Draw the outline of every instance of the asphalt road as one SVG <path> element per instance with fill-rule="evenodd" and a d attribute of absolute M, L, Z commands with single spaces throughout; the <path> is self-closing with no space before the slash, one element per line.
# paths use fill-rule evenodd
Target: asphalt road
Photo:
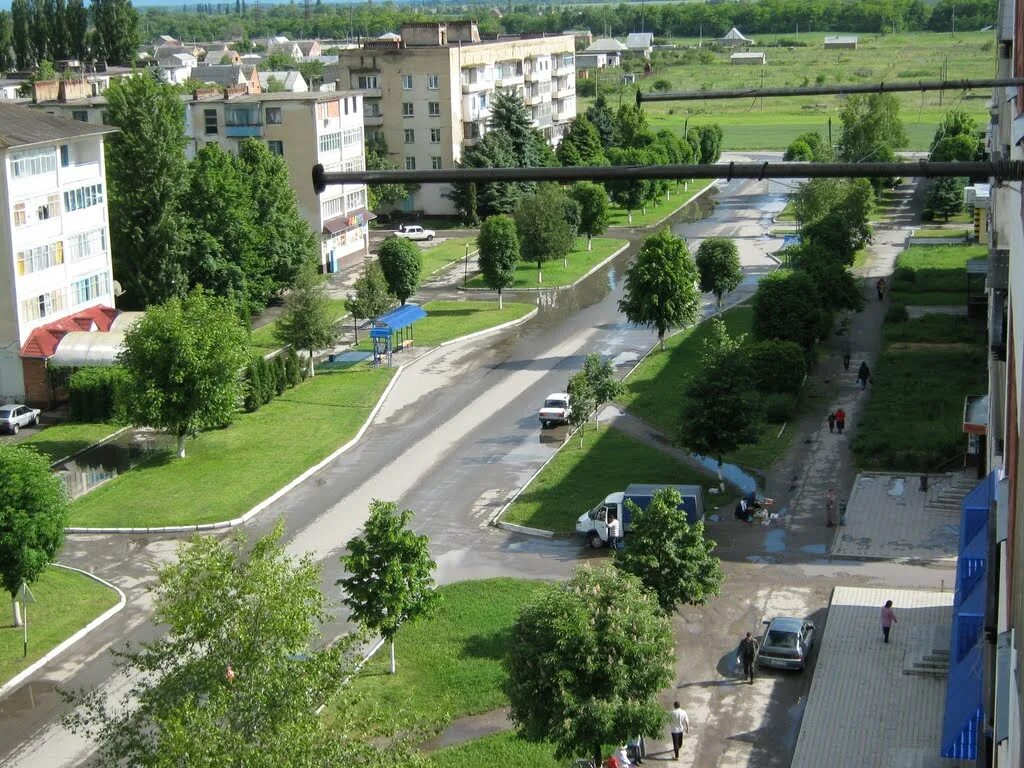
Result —
<path fill-rule="evenodd" d="M 598 352 L 611 358 L 625 371 L 656 341 L 653 332 L 626 325 L 617 310 L 623 272 L 633 254 L 633 248 L 573 290 L 525 295 L 539 303 L 539 315 L 520 329 L 443 349 L 409 365 L 361 443 L 258 516 L 247 528 L 250 535 L 262 534 L 283 516 L 292 552 L 311 552 L 324 563 L 324 591 L 336 598 L 340 548 L 363 524 L 371 498 L 391 499 L 415 511 L 414 527 L 430 536 L 441 582 L 504 575 L 561 579 L 588 553 L 574 540 L 541 540 L 489 528 L 485 521 L 555 450 L 561 437 L 560 430 L 540 430 L 535 411 L 547 393 L 560 390 L 588 352 Z M 170 557 L 178 541 L 174 537 L 71 536 L 60 561 L 95 572 L 126 591 L 129 607 L 0 703 L 0 766 L 57 766 L 82 764 L 90 752 L 88 744 L 66 732 L 56 721 L 66 709 L 56 688 L 91 688 L 106 682 L 108 689 L 121 689 L 125 681 L 112 677 L 108 646 L 125 640 L 144 641 L 157 631 L 148 620 L 150 605 L 146 591 L 152 584 L 152 564 Z M 768 182 L 736 181 L 722 185 L 713 197 L 720 201 L 706 219 L 673 225 L 695 247 L 700 238 L 718 234 L 738 238 L 747 278 L 731 300 L 751 295 L 758 277 L 776 266 L 765 253 L 779 247 L 762 236 L 773 213 L 782 208 L 784 196 L 768 189 Z M 345 629 L 340 610 L 338 621 L 324 630 L 330 636 Z M 708 199 L 701 204 L 704 214 L 712 207 Z"/>

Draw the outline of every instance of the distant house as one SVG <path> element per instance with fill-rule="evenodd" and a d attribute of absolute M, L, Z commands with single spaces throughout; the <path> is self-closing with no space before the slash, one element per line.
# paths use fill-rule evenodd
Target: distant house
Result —
<path fill-rule="evenodd" d="M 573 35 L 577 46 L 589 46 L 593 41 L 593 34 L 588 30 L 563 30 L 561 34 L 566 35 Z"/>
<path fill-rule="evenodd" d="M 204 64 L 195 67 L 192 71 L 192 79 L 225 87 L 241 85 L 248 86 L 251 93 L 259 93 L 260 88 L 258 72 L 255 67 L 245 67 L 237 65 L 208 65 Z"/>
<path fill-rule="evenodd" d="M 281 43 L 276 43 L 267 47 L 266 55 L 278 54 L 289 57 L 299 62 L 302 57 L 302 53 L 298 44 L 292 41 L 286 41 Z"/>
<path fill-rule="evenodd" d="M 376 39 L 380 40 L 391 41 L 401 41 L 401 35 L 391 32 L 387 32 L 378 36 Z"/>
<path fill-rule="evenodd" d="M 202 49 L 194 45 L 165 45 L 154 48 L 153 57 L 158 61 L 176 54 L 187 54 L 198 59 L 202 53 Z"/>
<path fill-rule="evenodd" d="M 733 27 L 727 32 L 725 36 L 714 40 L 718 44 L 729 47 L 739 47 L 752 45 L 754 41 L 744 36 L 737 28 Z"/>
<path fill-rule="evenodd" d="M 823 45 L 825 49 L 857 49 L 858 43 L 858 36 L 825 36 Z"/>
<path fill-rule="evenodd" d="M 322 47 L 319 40 L 297 40 L 293 43 L 298 46 L 300 54 L 296 60 L 307 61 L 316 60 L 322 53 Z"/>
<path fill-rule="evenodd" d="M 160 57 L 157 61 L 159 75 L 163 81 L 173 84 L 181 84 L 190 79 L 192 71 L 197 66 L 197 59 L 189 53 L 176 53 L 168 56 Z"/>
<path fill-rule="evenodd" d="M 151 47 L 181 46 L 183 42 L 168 35 L 159 35 L 152 39 L 148 44 Z"/>
<path fill-rule="evenodd" d="M 737 52 L 730 55 L 730 64 L 766 65 L 766 54 L 763 52 Z"/>
<path fill-rule="evenodd" d="M 650 56 L 652 50 L 654 37 L 653 33 L 629 33 L 626 38 L 625 47 L 631 52 L 640 54 L 646 57 Z"/>
<path fill-rule="evenodd" d="M 586 55 L 593 54 L 604 54 L 606 57 L 606 62 L 607 66 L 619 66 L 622 53 L 628 50 L 624 44 L 617 40 L 610 38 L 602 38 L 595 41 L 582 52 Z"/>
<path fill-rule="evenodd" d="M 225 47 L 219 48 L 211 48 L 206 51 L 204 62 L 208 64 L 223 64 L 226 56 L 229 64 L 239 64 L 241 61 L 241 55 L 236 51 Z"/>
<path fill-rule="evenodd" d="M 575 58 L 577 71 L 600 69 L 608 66 L 608 55 L 603 53 L 595 53 L 591 54 L 585 53 L 578 53 Z"/>
<path fill-rule="evenodd" d="M 270 87 L 272 78 L 277 83 L 281 85 L 280 91 L 296 93 L 309 91 L 308 85 L 302 76 L 300 72 L 291 70 L 285 71 L 266 71 L 258 73 L 260 88 L 262 92 L 272 92 Z"/>

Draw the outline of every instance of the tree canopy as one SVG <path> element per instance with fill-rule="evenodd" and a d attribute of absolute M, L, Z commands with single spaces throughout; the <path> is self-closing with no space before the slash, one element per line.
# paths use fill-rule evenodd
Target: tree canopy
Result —
<path fill-rule="evenodd" d="M 838 145 L 839 159 L 848 162 L 880 161 L 879 148 L 886 147 L 893 151 L 906 146 L 908 139 L 900 115 L 900 103 L 892 93 L 874 93 L 869 94 L 853 94 L 847 97 L 839 112 L 842 127 Z"/>
<path fill-rule="evenodd" d="M 822 303 L 815 284 L 811 276 L 802 270 L 782 269 L 765 276 L 760 281 L 753 300 L 754 318 L 753 331 L 758 339 L 779 339 L 793 341 L 808 351 L 823 332 Z"/>
<path fill-rule="evenodd" d="M 363 263 L 362 272 L 353 285 L 354 293 L 351 299 L 346 298 L 346 309 L 352 314 L 355 319 L 372 319 L 384 314 L 392 305 L 394 298 L 389 291 L 387 283 L 380 265 L 377 260 L 366 259 Z"/>
<path fill-rule="evenodd" d="M 326 287 L 326 281 L 313 264 L 306 264 L 300 272 L 291 291 L 286 295 L 282 311 L 275 324 L 274 335 L 280 342 L 291 346 L 296 350 L 306 350 L 308 354 L 307 363 L 309 376 L 314 375 L 314 350 L 332 347 L 338 338 L 338 325 Z"/>
<path fill-rule="evenodd" d="M 500 310 L 502 304 L 502 291 L 513 284 L 515 277 L 515 269 L 520 257 L 520 248 L 515 219 L 506 215 L 489 216 L 482 224 L 477 239 L 479 251 L 478 262 L 484 280 L 488 287 L 498 292 Z"/>
<path fill-rule="evenodd" d="M 522 199 L 515 211 L 515 220 L 519 241 L 520 254 L 523 261 L 538 264 L 538 283 L 542 282 L 542 266 L 544 262 L 565 257 L 573 249 L 576 233 L 567 218 L 568 198 L 556 184 L 540 184 L 534 193 Z"/>
<path fill-rule="evenodd" d="M 704 292 L 713 293 L 717 300 L 718 307 L 721 308 L 723 295 L 736 289 L 742 280 L 743 274 L 737 247 L 732 239 L 724 237 L 712 237 L 703 240 L 697 250 L 696 263 L 700 278 L 700 289 Z"/>
<path fill-rule="evenodd" d="M 405 238 L 392 237 L 385 240 L 378 252 L 378 259 L 390 292 L 404 306 L 406 302 L 419 288 L 422 270 L 422 253 L 416 244 Z"/>
<path fill-rule="evenodd" d="M 606 231 L 610 220 L 609 202 L 607 193 L 602 185 L 593 182 L 581 181 L 572 185 L 569 190 L 569 196 L 579 205 L 580 215 L 580 221 L 579 232 L 587 236 L 587 243 L 588 251 L 592 249 L 592 239 Z"/>

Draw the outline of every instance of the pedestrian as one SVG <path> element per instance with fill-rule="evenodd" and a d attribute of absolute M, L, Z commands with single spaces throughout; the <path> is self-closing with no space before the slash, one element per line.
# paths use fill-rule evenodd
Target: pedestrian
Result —
<path fill-rule="evenodd" d="M 747 632 L 745 637 L 740 644 L 740 657 L 743 667 L 743 675 L 744 679 L 749 679 L 749 684 L 754 683 L 754 665 L 756 658 L 758 646 L 757 641 L 753 638 L 751 633 Z"/>
<path fill-rule="evenodd" d="M 871 379 L 870 369 L 869 368 L 865 361 L 862 361 L 858 371 L 858 376 L 857 380 L 860 384 L 863 391 Z"/>
<path fill-rule="evenodd" d="M 624 744 L 617 749 L 616 756 L 618 762 L 619 768 L 627 768 L 635 763 L 631 761 L 628 754 L 628 746 Z"/>
<path fill-rule="evenodd" d="M 883 301 L 886 288 L 886 283 L 884 278 L 880 277 L 876 283 L 876 289 L 879 302 Z"/>
<path fill-rule="evenodd" d="M 881 611 L 881 624 L 884 641 L 884 643 L 889 643 L 889 637 L 891 628 L 894 623 L 898 623 L 893 607 L 893 600 L 887 600 Z"/>
<path fill-rule="evenodd" d="M 835 489 L 830 488 L 827 492 L 825 508 L 826 510 L 826 523 L 827 527 L 832 527 L 838 523 L 837 514 L 837 498 Z"/>
<path fill-rule="evenodd" d="M 851 358 L 851 350 L 846 346 L 843 353 L 843 360 L 844 370 L 848 371 L 850 366 Z"/>
<path fill-rule="evenodd" d="M 836 425 L 838 433 L 841 434 L 843 433 L 845 427 L 846 415 L 844 410 L 840 407 L 835 411 Z"/>
<path fill-rule="evenodd" d="M 621 539 L 621 524 L 617 516 L 614 515 L 609 518 L 608 525 L 608 544 L 614 549 L 618 551 Z"/>
<path fill-rule="evenodd" d="M 678 759 L 683 740 L 683 736 L 689 732 L 689 722 L 687 713 L 680 706 L 680 702 L 676 701 L 673 704 L 673 709 L 670 714 L 670 729 L 674 754 L 674 758 Z"/>
<path fill-rule="evenodd" d="M 834 430 L 836 422 L 836 415 L 834 411 L 831 411 L 827 418 L 827 421 L 830 433 L 832 433 Z"/>

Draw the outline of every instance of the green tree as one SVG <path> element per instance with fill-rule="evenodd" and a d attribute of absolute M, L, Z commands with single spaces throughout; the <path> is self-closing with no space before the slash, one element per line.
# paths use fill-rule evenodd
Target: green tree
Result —
<path fill-rule="evenodd" d="M 54 57 L 52 53 L 50 43 L 52 22 L 55 12 L 53 0 L 29 0 L 29 7 L 31 15 L 31 36 L 35 62 L 39 63 L 45 60 L 52 60 Z"/>
<path fill-rule="evenodd" d="M 809 162 L 826 162 L 832 160 L 833 152 L 819 132 L 811 131 L 800 135 L 793 140 L 786 152 L 783 160 L 793 160 Z"/>
<path fill-rule="evenodd" d="M 870 181 L 866 179 L 847 179 L 839 181 L 838 196 L 831 208 L 816 212 L 809 221 L 805 221 L 801 230 L 802 240 L 819 245 L 831 254 L 841 265 L 852 265 L 857 252 L 872 241 L 873 233 L 870 220 L 874 207 L 874 193 Z"/>
<path fill-rule="evenodd" d="M 274 52 L 265 57 L 262 62 L 263 68 L 267 71 L 281 71 L 297 69 L 297 63 L 295 59 L 289 55 L 278 52 Z"/>
<path fill-rule="evenodd" d="M 538 283 L 542 283 L 542 264 L 547 261 L 563 258 L 572 250 L 576 235 L 566 218 L 568 198 L 556 184 L 541 184 L 534 193 L 522 199 L 515 212 L 515 220 L 519 241 L 520 253 L 523 261 L 538 264 Z"/>
<path fill-rule="evenodd" d="M 135 54 L 140 42 L 140 35 L 138 27 L 138 15 L 130 0 L 91 0 L 93 19 L 95 27 L 93 41 L 95 52 L 98 58 L 110 64 L 131 65 L 135 60 Z"/>
<path fill-rule="evenodd" d="M 592 239 L 606 231 L 610 220 L 609 200 L 607 193 L 602 185 L 593 182 L 581 181 L 572 185 L 569 190 L 569 196 L 579 205 L 580 213 L 580 219 L 579 232 L 587 236 L 587 250 L 592 251 Z"/>
<path fill-rule="evenodd" d="M 784 161 L 808 162 L 813 162 L 813 151 L 807 143 L 799 139 L 796 139 L 790 143 L 785 152 L 783 158 Z"/>
<path fill-rule="evenodd" d="M 894 150 L 906 146 L 908 139 L 900 115 L 899 100 L 892 94 L 884 93 L 856 94 L 848 96 L 839 113 L 842 126 L 838 147 L 839 158 L 846 162 L 878 161 L 879 147 L 888 147 Z"/>
<path fill-rule="evenodd" d="M 602 146 L 607 149 L 615 145 L 615 117 L 603 94 L 599 94 L 594 102 L 586 111 L 585 116 L 598 133 Z"/>
<path fill-rule="evenodd" d="M 16 67 L 16 59 L 13 53 L 13 43 L 12 32 L 13 28 L 11 15 L 9 11 L 0 11 L 0 72 L 4 73 L 8 72 Z"/>
<path fill-rule="evenodd" d="M 666 228 L 646 238 L 635 260 L 626 272 L 624 296 L 618 303 L 619 310 L 630 322 L 656 329 L 661 347 L 664 351 L 664 336 L 669 329 L 695 323 L 698 317 L 700 296 L 697 286 L 697 268 L 685 242 Z"/>
<path fill-rule="evenodd" d="M 246 361 L 247 331 L 228 302 L 196 289 L 183 298 L 172 298 L 163 304 L 150 306 L 144 316 L 126 332 L 118 361 L 128 374 L 118 406 L 121 418 L 133 425 L 165 430 L 177 436 L 178 458 L 185 458 L 185 437 L 197 437 L 200 431 L 221 427 L 231 422 L 242 393 L 239 374 Z"/>
<path fill-rule="evenodd" d="M 699 273 L 700 291 L 713 293 L 716 297 L 718 307 L 721 308 L 723 295 L 736 289 L 742 280 L 743 274 L 737 247 L 733 239 L 722 237 L 711 237 L 705 239 L 697 249 L 696 264 Z"/>
<path fill-rule="evenodd" d="M 380 764 L 373 748 L 347 731 L 344 716 L 328 729 L 316 708 L 343 690 L 343 682 L 352 672 L 356 635 L 325 644 L 319 630 L 333 616 L 321 585 L 321 569 L 312 556 L 290 557 L 283 544 L 284 524 L 280 521 L 271 533 L 250 545 L 241 531 L 229 540 L 198 536 L 180 545 L 174 562 L 159 567 L 153 618 L 162 629 L 152 641 L 115 652 L 116 666 L 134 683 L 112 702 L 104 690 L 69 696 L 78 706 L 65 722 L 75 733 L 95 735 L 99 762 L 106 765 L 129 765 L 153 768 L 170 765 L 323 766 L 354 760 L 361 764 Z"/>
<path fill-rule="evenodd" d="M 625 385 L 615 375 L 615 369 L 611 361 L 603 358 L 596 353 L 590 353 L 585 359 L 582 373 L 593 396 L 594 403 L 595 423 L 597 423 L 598 411 L 605 403 L 609 402 L 622 395 L 625 390 Z"/>
<path fill-rule="evenodd" d="M 314 350 L 331 347 L 336 341 L 338 334 L 337 321 L 331 308 L 330 298 L 327 292 L 324 276 L 318 274 L 315 265 L 309 263 L 302 267 L 291 289 L 285 297 L 283 309 L 275 325 L 274 334 L 280 343 L 290 345 L 295 349 L 308 351 L 308 376 L 314 376 Z"/>
<path fill-rule="evenodd" d="M 378 260 L 366 259 L 363 263 L 362 272 L 353 285 L 354 293 L 351 297 L 346 298 L 346 310 L 352 315 L 356 341 L 358 342 L 358 331 L 357 320 L 362 319 L 373 319 L 385 313 L 392 305 L 394 298 L 389 292 L 387 282 Z"/>
<path fill-rule="evenodd" d="M 627 211 L 627 217 L 628 223 L 632 224 L 632 211 L 642 209 L 651 197 L 655 184 L 650 179 L 628 179 L 611 181 L 607 183 L 608 194 L 614 203 Z M 608 159 L 613 166 L 652 165 L 650 153 L 641 149 L 625 149 L 614 147 L 608 150 Z"/>
<path fill-rule="evenodd" d="M 752 328 L 757 339 L 779 339 L 793 341 L 808 351 L 823 332 L 822 305 L 816 286 L 811 276 L 804 270 L 782 269 L 765 276 L 760 280 L 753 299 L 754 319 Z"/>
<path fill-rule="evenodd" d="M 398 204 L 409 195 L 409 191 L 405 184 L 391 183 L 367 185 L 368 208 L 372 211 Z M 365 153 L 365 166 L 367 170 L 395 170 L 399 167 L 386 159 L 386 147 L 383 152 L 368 146 Z"/>
<path fill-rule="evenodd" d="M 15 64 L 17 69 L 22 70 L 30 69 L 35 62 L 34 49 L 31 36 L 31 14 L 27 0 L 11 0 L 11 11 L 12 39 L 15 55 Z"/>
<path fill-rule="evenodd" d="M 638 578 L 656 597 L 663 614 L 672 615 L 680 604 L 704 605 L 710 596 L 718 595 L 724 577 L 719 558 L 713 555 L 716 542 L 707 538 L 703 521 L 688 524 L 686 509 L 680 509 L 681 495 L 673 487 L 657 491 L 648 507 L 642 510 L 630 500 L 632 518 L 630 546 L 614 556 L 615 567 Z"/>
<path fill-rule="evenodd" d="M 586 374 L 582 370 L 570 375 L 567 385 L 566 392 L 568 394 L 570 407 L 568 417 L 570 427 L 578 432 L 581 450 L 583 448 L 585 427 L 590 415 L 596 408 L 596 395 Z"/>
<path fill-rule="evenodd" d="M 700 163 L 706 164 L 715 163 L 719 160 L 721 153 L 721 147 L 724 134 L 721 128 L 717 123 L 698 126 L 692 130 L 696 131 L 700 144 Z"/>
<path fill-rule="evenodd" d="M 859 280 L 847 269 L 848 264 L 840 260 L 843 256 L 821 241 L 812 238 L 786 250 L 786 255 L 791 266 L 808 274 L 814 282 L 822 308 L 828 311 L 840 310 L 861 311 L 865 303 Z"/>
<path fill-rule="evenodd" d="M 429 615 L 437 604 L 438 596 L 434 589 L 433 572 L 437 565 L 429 554 L 429 539 L 410 530 L 409 523 L 414 514 L 409 510 L 399 512 L 396 503 L 374 499 L 370 506 L 370 514 L 361 536 L 353 537 L 347 544 L 348 554 L 341 556 L 342 564 L 350 575 L 336 581 L 344 590 L 343 602 L 350 608 L 352 619 L 367 629 L 382 636 L 390 644 L 390 673 L 395 674 L 394 638 L 401 626 Z"/>
<path fill-rule="evenodd" d="M 378 252 L 378 259 L 390 291 L 404 307 L 408 298 L 412 296 L 419 287 L 422 269 L 422 254 L 418 246 L 404 238 L 393 237 L 384 241 Z"/>
<path fill-rule="evenodd" d="M 503 687 L 511 705 L 510 717 L 520 737 L 530 741 L 553 743 L 556 757 L 562 760 L 577 756 L 580 749 L 587 750 L 599 766 L 602 761 L 602 745 L 620 742 L 625 734 L 657 735 L 663 728 L 664 714 L 656 697 L 672 679 L 674 658 L 671 622 L 661 613 L 656 599 L 637 578 L 607 565 L 578 567 L 570 581 L 552 585 L 522 611 L 513 628 L 505 659 L 506 679 Z"/>
<path fill-rule="evenodd" d="M 645 111 L 637 104 L 625 104 L 620 107 L 616 116 L 615 127 L 615 141 L 617 146 L 627 149 L 643 149 L 651 145 L 654 141 L 654 136 L 650 130 Z"/>
<path fill-rule="evenodd" d="M 143 309 L 184 293 L 188 286 L 184 264 L 185 248 L 185 224 L 179 202 L 182 182 L 186 174 L 185 146 L 187 141 L 182 130 L 185 117 L 183 104 L 172 86 L 160 83 L 154 77 L 138 76 L 115 81 L 105 92 L 108 122 L 120 130 L 106 139 L 106 169 L 112 252 L 114 271 L 125 292 L 118 304 L 125 309 Z"/>
<path fill-rule="evenodd" d="M 86 59 L 87 49 L 88 13 L 83 0 L 68 0 L 67 7 L 67 23 L 69 52 L 73 58 L 81 60 Z"/>
<path fill-rule="evenodd" d="M 814 222 L 840 205 L 844 196 L 843 188 L 844 180 L 829 178 L 816 178 L 800 184 L 791 199 L 794 216 L 799 223 L 804 224 Z"/>
<path fill-rule="evenodd" d="M 540 132 L 532 126 L 531 117 L 524 104 L 522 97 L 514 90 L 497 92 L 490 105 L 491 115 L 488 121 L 489 130 L 503 132 L 509 139 L 516 167 L 532 167 L 558 165 L 546 140 Z"/>
<path fill-rule="evenodd" d="M 964 207 L 963 192 L 967 179 L 960 177 L 944 177 L 934 180 L 928 194 L 928 207 L 934 215 L 943 217 L 943 221 L 948 221 L 951 216 L 961 212 Z"/>
<path fill-rule="evenodd" d="M 62 547 L 69 514 L 67 497 L 62 480 L 50 470 L 49 461 L 35 450 L 4 441 L 0 446 L 0 474 L 4 479 L 4 493 L 0 495 L 0 572 L 5 590 L 11 595 L 14 625 L 23 626 L 15 597 L 23 583 L 33 584 L 56 557 Z"/>
<path fill-rule="evenodd" d="M 266 92 L 269 93 L 277 93 L 285 91 L 285 84 L 275 76 L 268 76 Z M 225 55 L 219 64 L 231 64 L 231 56 Z"/>
<path fill-rule="evenodd" d="M 472 225 L 491 215 L 513 213 L 525 190 L 530 186 L 514 182 L 496 182 L 478 183 L 453 183 L 445 196 L 449 198 L 462 218 Z M 465 148 L 459 168 L 502 168 L 517 167 L 511 139 L 503 130 L 488 131 L 475 145 Z"/>
<path fill-rule="evenodd" d="M 964 110 L 959 108 L 954 108 L 945 112 L 941 117 L 929 148 L 930 153 L 934 152 L 938 143 L 944 139 L 963 135 L 972 136 L 977 134 L 978 128 L 976 120 Z"/>
<path fill-rule="evenodd" d="M 51 25 L 51 36 L 50 45 L 53 58 L 59 60 L 68 59 L 70 55 L 69 44 L 68 11 L 66 0 L 53 0 L 53 17 Z"/>
<path fill-rule="evenodd" d="M 969 134 L 959 134 L 955 136 L 945 137 L 936 142 L 931 152 L 929 159 L 935 162 L 964 162 L 973 161 L 979 158 L 979 154 L 985 152 L 979 139 Z"/>
<path fill-rule="evenodd" d="M 323 62 L 319 60 L 301 61 L 297 66 L 298 70 L 311 90 L 315 89 L 317 85 L 323 82 L 324 66 Z"/>
<path fill-rule="evenodd" d="M 771 393 L 798 393 L 807 372 L 807 362 L 805 353 L 802 347 L 794 342 L 773 339 L 746 343 L 739 352 L 741 368 L 759 391 Z"/>
<path fill-rule="evenodd" d="M 573 121 L 569 131 L 562 139 L 556 151 L 556 155 L 562 166 L 598 166 L 607 164 L 602 143 L 598 132 L 585 115 L 579 115 Z"/>
<path fill-rule="evenodd" d="M 499 300 L 499 309 L 502 309 L 502 291 L 513 284 L 515 277 L 515 268 L 520 256 L 520 248 L 515 219 L 506 215 L 489 216 L 482 224 L 477 239 L 477 243 L 479 251 L 478 262 L 484 280 L 488 287 L 497 291 Z"/>

